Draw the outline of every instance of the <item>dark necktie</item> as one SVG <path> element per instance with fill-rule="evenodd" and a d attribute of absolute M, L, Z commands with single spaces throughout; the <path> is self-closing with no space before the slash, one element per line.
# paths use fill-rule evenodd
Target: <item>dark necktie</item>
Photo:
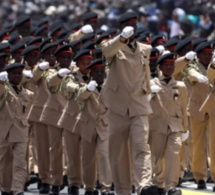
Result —
<path fill-rule="evenodd" d="M 135 51 L 136 48 L 130 43 L 128 43 L 128 47 L 130 48 L 132 52 L 136 52 Z"/>
<path fill-rule="evenodd" d="M 167 78 L 162 79 L 168 84 L 171 79 L 171 77 L 169 77 Z"/>
<path fill-rule="evenodd" d="M 22 88 L 19 89 L 18 87 L 13 85 L 12 88 L 13 86 L 13 88 L 17 94 L 18 96 L 19 94 L 22 90 Z"/>
<path fill-rule="evenodd" d="M 88 79 L 88 76 L 82 76 L 82 77 L 85 82 L 88 81 L 89 77 Z"/>
<path fill-rule="evenodd" d="M 101 86 L 97 86 L 97 90 L 100 92 L 102 88 Z"/>

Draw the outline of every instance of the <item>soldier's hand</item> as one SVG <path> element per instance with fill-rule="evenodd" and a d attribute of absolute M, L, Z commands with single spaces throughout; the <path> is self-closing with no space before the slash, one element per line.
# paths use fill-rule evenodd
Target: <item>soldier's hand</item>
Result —
<path fill-rule="evenodd" d="M 157 85 L 153 85 L 149 88 L 151 88 L 151 92 L 153 93 L 157 93 L 161 91 L 163 89 Z"/>
<path fill-rule="evenodd" d="M 162 55 L 164 53 L 165 49 L 163 45 L 160 45 L 156 47 L 159 51 L 160 55 Z"/>
<path fill-rule="evenodd" d="M 215 65 L 215 58 L 212 59 L 212 64 Z"/>
<path fill-rule="evenodd" d="M 98 85 L 96 81 L 92 80 L 92 82 L 91 80 L 87 86 L 88 91 L 94 91 L 95 89 Z"/>
<path fill-rule="evenodd" d="M 94 31 L 91 25 L 88 24 L 88 25 L 83 26 L 81 29 L 82 33 L 85 34 L 93 33 Z"/>
<path fill-rule="evenodd" d="M 76 62 L 72 61 L 71 61 L 69 68 L 71 71 L 75 71 L 76 67 L 77 69 Z"/>
<path fill-rule="evenodd" d="M 8 81 L 8 74 L 5 70 L 4 72 L 0 72 L 0 81 L 4 82 Z"/>
<path fill-rule="evenodd" d="M 194 59 L 196 55 L 196 52 L 190 51 L 187 53 L 186 52 L 185 58 L 189 61 Z"/>
<path fill-rule="evenodd" d="M 49 62 L 45 62 L 47 61 L 43 62 L 38 65 L 40 70 L 45 70 L 49 69 Z"/>
<path fill-rule="evenodd" d="M 203 75 L 199 75 L 197 78 L 199 82 L 199 83 L 203 83 L 208 84 L 209 82 L 208 78 L 207 77 Z"/>
<path fill-rule="evenodd" d="M 33 75 L 31 70 L 23 70 L 23 75 L 24 73 L 25 77 L 29 78 L 33 78 Z"/>
<path fill-rule="evenodd" d="M 134 35 L 134 28 L 130 26 L 125 27 L 122 31 L 121 34 L 121 36 L 126 39 L 127 39 Z"/>
<path fill-rule="evenodd" d="M 187 129 L 187 131 L 182 133 L 182 140 L 183 142 L 187 140 L 189 137 L 189 131 Z"/>
<path fill-rule="evenodd" d="M 58 71 L 58 75 L 61 77 L 63 77 L 67 75 L 72 71 L 67 68 L 63 68 Z"/>

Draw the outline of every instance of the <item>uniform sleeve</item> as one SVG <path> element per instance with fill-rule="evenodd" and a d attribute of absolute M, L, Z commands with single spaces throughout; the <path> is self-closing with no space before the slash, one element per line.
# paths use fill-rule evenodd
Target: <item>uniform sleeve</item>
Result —
<path fill-rule="evenodd" d="M 47 82 L 48 88 L 57 87 L 60 83 L 61 85 L 62 78 L 58 76 L 58 73 L 53 73 L 49 74 L 50 75 L 46 78 Z"/>
<path fill-rule="evenodd" d="M 21 83 L 23 85 L 27 84 L 27 83 L 32 79 L 27 77 L 23 74 L 22 80 Z"/>
<path fill-rule="evenodd" d="M 76 32 L 71 34 L 70 34 L 69 38 L 70 42 L 72 42 L 78 40 L 84 36 L 85 34 L 82 33 L 81 29 Z"/>
<path fill-rule="evenodd" d="M 213 64 L 210 64 L 207 71 L 207 75 L 210 82 L 210 83 L 214 85 L 215 83 L 215 69 L 210 66 Z"/>
<path fill-rule="evenodd" d="M 149 61 L 151 50 L 151 46 L 148 46 L 146 52 L 147 50 L 146 55 L 147 59 L 147 63 L 145 65 L 146 77 L 146 81 L 148 93 L 151 93 L 150 82 L 151 74 L 149 65 Z"/>
<path fill-rule="evenodd" d="M 5 92 L 5 84 L 0 83 L 0 100 L 2 98 Z"/>
<path fill-rule="evenodd" d="M 183 57 L 179 57 L 175 62 L 175 69 L 173 73 L 173 77 L 175 77 L 186 67 L 189 62 L 187 61 L 186 60 L 184 56 Z"/>
<path fill-rule="evenodd" d="M 101 46 L 102 46 L 102 50 L 103 54 L 106 58 L 107 59 L 113 58 L 120 49 L 121 47 L 125 45 L 124 43 L 120 42 L 120 35 L 119 35 L 114 38 L 108 41 L 103 43 Z"/>
<path fill-rule="evenodd" d="M 184 131 L 187 131 L 188 129 L 188 119 L 187 112 L 188 96 L 188 92 L 186 86 L 184 85 L 185 86 L 181 88 L 182 94 L 182 109 L 183 119 L 183 123 Z"/>
<path fill-rule="evenodd" d="M 93 93 L 87 90 L 87 85 L 83 85 L 85 86 L 80 87 L 78 91 L 77 98 L 78 101 L 83 101 L 88 99 L 92 94 Z"/>
<path fill-rule="evenodd" d="M 191 69 L 188 69 L 188 78 L 190 82 L 199 82 L 198 77 L 202 75 L 202 74 L 197 71 L 193 68 L 189 68 Z"/>
<path fill-rule="evenodd" d="M 34 67 L 33 72 L 33 79 L 36 83 L 37 82 L 41 79 L 41 77 L 44 71 L 40 70 L 38 65 Z"/>

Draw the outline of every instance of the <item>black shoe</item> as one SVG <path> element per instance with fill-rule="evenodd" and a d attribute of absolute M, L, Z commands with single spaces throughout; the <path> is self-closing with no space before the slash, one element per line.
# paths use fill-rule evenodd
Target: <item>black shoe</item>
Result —
<path fill-rule="evenodd" d="M 76 186 L 72 186 L 68 188 L 68 194 L 71 195 L 79 195 L 79 188 Z"/>
<path fill-rule="evenodd" d="M 98 190 L 94 190 L 93 193 L 93 195 L 99 195 L 99 191 Z"/>
<path fill-rule="evenodd" d="M 68 186 L 68 177 L 69 176 L 65 175 L 63 177 L 63 184 L 64 186 Z"/>
<path fill-rule="evenodd" d="M 140 195 L 157 195 L 158 194 L 158 190 L 157 186 L 151 185 L 153 186 L 147 186 L 142 189 Z"/>
<path fill-rule="evenodd" d="M 16 195 L 24 195 L 24 192 L 21 192 Z"/>
<path fill-rule="evenodd" d="M 136 191 L 135 187 L 136 186 L 132 185 L 132 193 L 135 193 Z"/>
<path fill-rule="evenodd" d="M 212 191 L 215 192 L 215 186 L 214 186 Z"/>
<path fill-rule="evenodd" d="M 110 192 L 109 191 L 107 195 L 115 195 L 115 192 L 111 191 Z"/>
<path fill-rule="evenodd" d="M 92 191 L 86 191 L 84 195 L 94 195 L 94 192 Z"/>
<path fill-rule="evenodd" d="M 49 194 L 52 195 L 59 195 L 59 193 L 60 189 L 59 191 L 60 187 L 59 186 L 55 186 L 53 185 L 51 190 Z"/>
<path fill-rule="evenodd" d="M 24 191 L 27 192 L 28 190 L 29 182 L 26 182 L 24 186 Z"/>
<path fill-rule="evenodd" d="M 39 190 L 39 194 L 48 194 L 50 190 L 50 185 L 46 183 L 41 183 L 40 189 Z"/>
<path fill-rule="evenodd" d="M 39 178 L 39 180 L 37 184 L 37 188 L 39 191 L 42 185 L 42 182 Z"/>
<path fill-rule="evenodd" d="M 182 183 L 182 178 L 179 178 L 178 183 L 176 187 L 180 187 Z"/>
<path fill-rule="evenodd" d="M 96 182 L 96 189 L 101 189 L 100 183 L 98 179 Z"/>
<path fill-rule="evenodd" d="M 102 193 L 101 191 L 101 195 L 108 195 L 108 192 L 107 191 L 103 191 Z"/>
<path fill-rule="evenodd" d="M 39 182 L 39 178 L 38 175 L 33 172 L 30 173 L 30 178 L 28 182 L 30 184 L 28 185 L 33 184 Z"/>
<path fill-rule="evenodd" d="M 158 195 L 165 195 L 166 193 L 165 189 L 163 188 L 158 188 Z"/>
<path fill-rule="evenodd" d="M 200 180 L 199 182 L 198 180 L 197 188 L 200 189 L 206 189 L 206 182 L 202 180 Z"/>
<path fill-rule="evenodd" d="M 167 195 L 182 195 L 182 191 L 180 189 L 172 188 L 174 189 L 169 190 Z"/>
<path fill-rule="evenodd" d="M 111 186 L 111 191 L 115 191 L 115 187 L 113 182 Z"/>
<path fill-rule="evenodd" d="M 12 190 L 11 192 L 1 192 L 1 195 L 13 195 L 13 194 Z"/>

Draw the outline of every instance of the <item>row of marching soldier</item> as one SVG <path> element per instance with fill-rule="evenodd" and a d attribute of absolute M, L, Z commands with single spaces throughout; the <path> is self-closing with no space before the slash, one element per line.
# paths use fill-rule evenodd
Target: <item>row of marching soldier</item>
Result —
<path fill-rule="evenodd" d="M 214 101 L 215 59 L 213 59 L 214 41 L 190 36 L 186 37 L 174 37 L 168 40 L 161 35 L 151 36 L 149 31 L 137 29 L 138 16 L 133 12 L 128 12 L 120 16 L 118 20 L 118 28 L 103 32 L 97 30 L 98 17 L 96 13 L 90 12 L 83 16 L 83 24 L 74 24 L 70 32 L 66 32 L 61 25 L 53 27 L 47 36 L 48 25 L 47 21 L 41 21 L 33 35 L 29 36 L 31 21 L 29 17 L 23 17 L 18 20 L 13 30 L 4 29 L 0 30 L 0 106 L 0 187 L 3 195 L 17 194 L 22 195 L 32 183 L 38 182 L 39 194 L 45 194 L 58 195 L 63 188 L 68 184 L 68 195 L 78 195 L 81 187 L 85 188 L 85 195 L 95 195 L 99 193 L 95 188 L 97 183 L 102 195 L 129 195 L 133 190 L 142 195 L 181 195 L 182 191 L 177 188 L 182 182 L 188 172 L 192 173 L 198 189 L 206 189 L 207 173 L 210 168 L 210 178 L 213 183 L 215 177 L 214 132 Z"/>

